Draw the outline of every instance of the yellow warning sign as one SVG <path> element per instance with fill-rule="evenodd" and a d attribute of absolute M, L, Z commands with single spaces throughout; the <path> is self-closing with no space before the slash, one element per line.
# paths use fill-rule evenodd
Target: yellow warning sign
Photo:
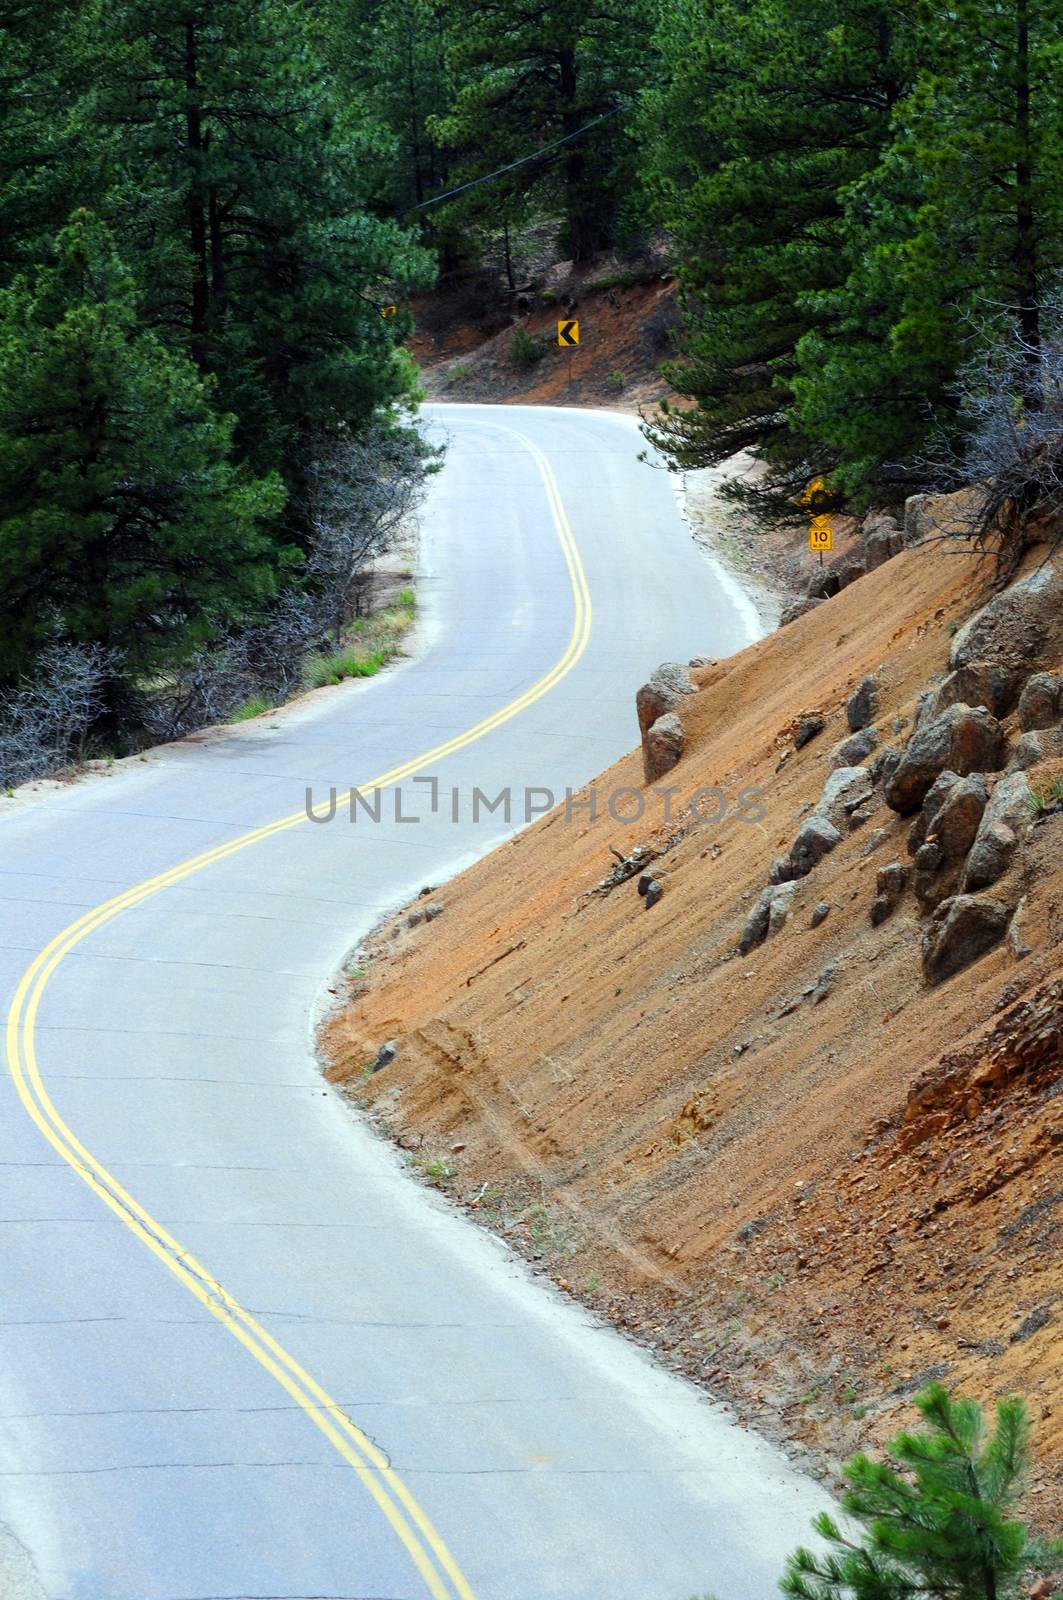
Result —
<path fill-rule="evenodd" d="M 822 478 L 816 478 L 810 482 L 800 498 L 800 503 L 806 510 L 810 519 L 808 545 L 809 551 L 823 553 L 833 550 L 833 520 L 830 514 L 820 509 L 825 504 L 829 503 L 830 490 Z"/>
<path fill-rule="evenodd" d="M 578 320 L 565 320 L 557 322 L 557 342 L 559 346 L 564 347 L 578 346 L 580 342 L 580 326 Z"/>

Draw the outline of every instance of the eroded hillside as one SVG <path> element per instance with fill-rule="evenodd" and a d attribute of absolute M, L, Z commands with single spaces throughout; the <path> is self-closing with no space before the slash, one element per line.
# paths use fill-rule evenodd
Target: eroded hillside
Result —
<path fill-rule="evenodd" d="M 641 706 L 654 762 L 680 761 L 661 781 L 680 789 L 669 825 L 637 750 L 598 780 L 599 795 L 630 785 L 648 797 L 640 824 L 556 812 L 438 892 L 443 918 L 396 917 L 374 940 L 367 972 L 327 1031 L 333 1077 L 412 1153 L 411 1159 L 563 1284 L 736 1406 L 741 1419 L 800 1446 L 829 1471 L 853 1446 L 886 1437 L 904 1417 L 911 1393 L 933 1373 L 985 1398 L 1016 1389 L 1029 1397 L 1039 1444 L 1036 1520 L 1051 1520 L 1063 1506 L 1062 1102 L 1061 1098 L 1063 813 L 1031 807 L 1063 770 L 1059 670 L 1063 665 L 1063 572 L 1036 549 L 1019 586 L 993 599 L 988 566 L 953 538 L 904 549 L 894 529 L 870 528 L 866 576 L 850 561 L 847 586 L 729 662 L 711 662 L 659 680 Z M 705 785 L 724 792 L 725 815 L 690 820 L 688 798 Z M 385 1039 L 398 1048 L 384 1071 L 367 1070 Z M 763 791 L 763 820 L 746 797 L 747 788 Z"/>

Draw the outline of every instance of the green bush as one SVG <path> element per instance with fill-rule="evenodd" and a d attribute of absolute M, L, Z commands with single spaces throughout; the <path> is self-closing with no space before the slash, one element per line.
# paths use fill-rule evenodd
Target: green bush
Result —
<path fill-rule="evenodd" d="M 605 387 L 612 392 L 618 393 L 623 391 L 627 386 L 628 381 L 625 373 L 617 369 L 613 369 L 608 375 L 605 380 Z"/>
<path fill-rule="evenodd" d="M 240 722 L 252 719 L 271 709 L 271 702 L 263 696 L 257 695 L 250 698 L 239 707 L 232 715 L 233 722 Z"/>
<path fill-rule="evenodd" d="M 1014 1514 L 1024 1486 L 1030 1457 L 1029 1424 L 1025 1405 L 1015 1398 L 999 1401 L 992 1433 L 977 1402 L 953 1399 L 941 1384 L 931 1384 L 914 1399 L 925 1425 L 917 1432 L 902 1432 L 891 1441 L 885 1462 L 858 1453 L 847 1463 L 842 1507 L 859 1531 L 844 1530 L 825 1512 L 813 1524 L 827 1548 L 823 1551 L 800 1548 L 790 1557 L 780 1590 L 794 1600 L 911 1600 L 919 1595 L 941 1600 L 1009 1600 L 1025 1592 L 1027 1570 L 1059 1560 L 1059 1541 L 1037 1543 Z"/>
<path fill-rule="evenodd" d="M 522 325 L 514 330 L 509 347 L 509 359 L 519 371 L 527 371 L 537 364 L 545 355 L 545 346 L 541 339 L 533 338 Z"/>

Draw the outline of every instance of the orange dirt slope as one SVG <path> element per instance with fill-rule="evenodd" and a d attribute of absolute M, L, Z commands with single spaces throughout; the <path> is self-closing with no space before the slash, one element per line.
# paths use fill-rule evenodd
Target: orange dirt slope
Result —
<path fill-rule="evenodd" d="M 1018 962 L 1006 943 L 940 987 L 927 989 L 920 968 L 921 911 L 909 892 L 881 927 L 868 921 L 877 868 L 906 856 L 907 824 L 883 805 L 798 884 L 791 921 L 747 956 L 735 953 L 748 910 L 827 777 L 829 748 L 847 732 L 843 703 L 866 672 L 882 683 L 877 724 L 886 742 L 902 737 L 920 688 L 945 669 L 950 627 L 985 597 L 986 574 L 965 547 L 948 543 L 901 554 L 795 623 L 730 660 L 695 671 L 700 691 L 682 706 L 687 751 L 668 780 L 685 790 L 716 784 L 731 801 L 723 821 L 693 825 L 659 859 L 664 898 L 647 911 L 632 881 L 593 895 L 619 850 L 663 842 L 662 801 L 652 796 L 640 825 L 552 814 L 439 891 L 446 916 L 410 929 L 399 915 L 377 933 L 363 977 L 325 1031 L 331 1076 L 412 1152 L 411 1159 L 580 1297 L 735 1405 L 741 1419 L 807 1452 L 810 1466 L 831 1473 L 851 1448 L 884 1438 L 906 1419 L 910 1394 L 932 1373 L 984 1399 L 1016 1389 L 1031 1401 L 1039 1455 L 1037 1521 L 1053 1520 L 1063 1503 L 1062 1098 L 1052 1099 L 1060 1067 L 1059 997 L 1041 987 L 1060 976 L 1063 816 L 1036 827 L 1020 864 L 1029 955 Z M 827 728 L 798 752 L 791 741 L 796 716 L 813 707 L 827 715 Z M 599 779 L 599 790 L 644 783 L 637 751 Z M 732 802 L 750 784 L 764 790 L 765 820 L 747 821 Z M 371 1078 L 364 1069 L 385 1039 L 397 1041 L 397 1059 Z M 905 1103 L 918 1080 L 915 1108 L 935 1132 L 915 1143 Z M 808 925 L 817 901 L 832 907 L 820 927 Z"/>

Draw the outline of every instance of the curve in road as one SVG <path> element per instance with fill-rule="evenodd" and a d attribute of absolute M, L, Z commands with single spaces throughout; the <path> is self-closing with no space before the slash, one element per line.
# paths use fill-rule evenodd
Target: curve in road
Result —
<path fill-rule="evenodd" d="M 265 1108 L 279 1064 L 310 1066 L 300 1033 L 325 956 L 335 955 L 387 905 L 399 902 L 419 874 L 438 871 L 494 842 L 466 821 L 422 835 L 309 827 L 305 808 L 243 826 L 305 775 L 330 778 L 356 737 L 361 761 L 380 752 L 383 774 L 357 786 L 394 790 L 488 741 L 494 780 L 546 776 L 529 758 L 551 744 L 550 782 L 578 785 L 628 746 L 630 691 L 660 656 L 688 647 L 726 654 L 749 626 L 723 602 L 676 516 L 666 478 L 634 470 L 634 442 L 624 423 L 597 413 L 524 412 L 521 429 L 488 408 L 431 408 L 454 443 L 428 511 L 425 575 L 435 638 L 424 658 L 366 689 L 346 689 L 286 713 L 267 729 L 160 752 L 147 770 L 89 786 L 9 817 L 0 835 L 0 882 L 31 945 L 35 926 L 50 934 L 15 983 L 7 1023 L 8 1069 L 22 1107 L 59 1160 L 41 1164 L 7 1118 L 0 1160 L 25 1269 L 4 1275 L 4 1306 L 54 1314 L 0 1319 L 0 1373 L 13 1469 L 0 1466 L 8 1518 L 54 1594 L 96 1600 L 194 1596 L 430 1593 L 435 1600 L 666 1599 L 700 1570 L 690 1541 L 729 1497 L 697 1480 L 709 1432 L 703 1406 L 499 1260 L 393 1171 L 309 1074 L 291 1086 L 314 1112 L 285 1129 L 286 1112 Z M 423 1328 L 435 1341 L 379 1355 L 364 1403 L 394 1418 L 406 1408 L 429 1410 L 439 1351 L 462 1323 L 425 1313 L 424 1279 L 457 1274 L 457 1296 L 479 1331 L 513 1315 L 502 1341 L 510 1365 L 530 1332 L 539 1384 L 551 1395 L 553 1426 L 500 1426 L 497 1396 L 455 1452 L 453 1419 L 433 1444 L 451 1464 L 435 1470 L 411 1449 L 412 1472 L 395 1470 L 393 1441 L 410 1431 L 395 1426 L 377 1442 L 329 1392 L 352 1381 L 342 1333 L 326 1336 L 319 1366 L 306 1329 L 380 1326 L 345 1314 L 386 1300 L 395 1329 Z M 194 1351 L 146 1329 L 182 1325 L 129 1313 L 153 1297 L 140 1260 L 135 1268 L 97 1218 L 70 1201 L 70 1217 L 32 1213 L 67 1196 L 62 1165 L 256 1363 L 284 1400 L 226 1407 L 217 1382 L 220 1369 L 239 1398 L 247 1384 L 213 1346 Z M 484 1478 L 495 1504 L 507 1475 L 550 1479 L 552 1464 L 636 1439 L 632 1479 L 653 1484 L 651 1521 L 681 1530 L 680 1556 L 632 1542 L 630 1485 L 608 1482 L 613 1468 L 572 1466 L 574 1477 L 598 1481 L 574 1520 L 553 1491 L 519 1495 L 508 1485 L 509 1533 L 473 1529 L 466 1479 Z M 322 1492 L 322 1458 L 289 1459 L 278 1442 L 241 1423 L 248 1461 L 214 1460 L 204 1438 L 184 1463 L 175 1418 L 213 1418 L 203 1432 L 225 1436 L 225 1418 L 275 1416 L 287 1441 L 296 1411 L 354 1472 L 397 1542 L 391 1549 L 332 1485 Z M 555 1390 L 575 1337 L 583 1373 L 628 1409 L 619 1430 L 580 1416 L 574 1426 Z M 223 1473 L 249 1526 L 235 1539 L 215 1526 L 194 1557 L 188 1539 L 204 1506 L 189 1480 Z M 345 1257 L 292 1252 L 291 1231 L 358 1228 L 370 1190 L 376 1219 L 360 1240 L 357 1295 L 344 1282 Z M 599 656 L 580 693 L 569 698 L 570 733 L 542 723 L 525 738 L 509 728 L 571 677 L 594 641 Z M 745 1469 L 758 1504 L 767 1486 L 804 1519 L 815 1496 L 769 1454 Z M 166 1486 L 168 1514 L 154 1516 L 151 1492 L 125 1494 L 122 1508 L 94 1493 L 90 1479 L 115 1473 L 121 1481 L 157 1472 Z M 287 987 L 263 1041 L 271 1065 L 242 1082 L 256 1003 Z M 216 1254 L 178 1243 L 174 1218 L 159 1214 L 198 1195 L 202 1214 L 180 1231 L 212 1234 Z M 476 1393 L 485 1368 L 476 1339 L 457 1339 L 455 1388 Z M 158 1075 L 143 1059 L 153 1013 L 184 1025 L 160 1030 L 169 1065 L 183 1068 Z M 743 1554 L 732 1529 L 722 1565 L 743 1594 L 763 1552 Z M 122 1382 L 164 1405 L 41 1406 L 79 1389 L 82 1401 L 121 1399 Z M 658 1465 L 689 1407 L 706 1439 L 684 1439 L 683 1467 Z M 233 1160 L 259 1137 L 274 1154 L 302 1155 L 300 1168 Z M 211 839 L 176 863 L 127 880 L 200 829 Z M 270 846 L 284 886 L 263 893 L 251 846 Z M 606 608 L 595 637 L 582 547 L 590 550 Z M 355 905 L 322 893 L 353 868 L 368 892 Z M 98 1065 L 101 1035 L 133 1070 L 127 1074 L 69 1070 Z M 282 1286 L 293 1304 L 270 1316 L 253 1306 L 265 1284 Z M 170 1133 L 145 1113 L 142 1098 L 170 1095 Z M 259 1228 L 257 1273 L 235 1242 L 242 1229 Z M 88 910 L 52 931 L 69 895 L 89 894 Z M 112 1348 L 56 1331 L 111 1326 Z M 416 758 L 403 758 L 421 728 L 446 733 Z M 652 1392 L 670 1423 L 646 1435 L 645 1408 Z M 410 1228 L 418 1247 L 395 1250 L 374 1235 Z M 602 716 L 602 665 L 624 718 Z M 52 1329 L 33 1353 L 7 1330 Z M 461 1566 L 436 1528 L 442 1522 L 460 1532 Z M 91 896 L 121 862 L 122 887 L 94 901 Z M 404 1296 L 393 1280 L 413 1265 L 417 1291 Z M 211 1082 L 230 1088 L 208 1111 L 202 1091 Z M 602 1549 L 574 1562 L 581 1531 Z M 143 1459 L 153 1432 L 164 1441 L 158 1463 Z M 54 1479 L 70 1478 L 74 1502 L 55 1493 Z M 647 633 L 660 642 L 643 658 L 637 652 Z M 131 1006 L 136 1026 L 114 1029 Z"/>

